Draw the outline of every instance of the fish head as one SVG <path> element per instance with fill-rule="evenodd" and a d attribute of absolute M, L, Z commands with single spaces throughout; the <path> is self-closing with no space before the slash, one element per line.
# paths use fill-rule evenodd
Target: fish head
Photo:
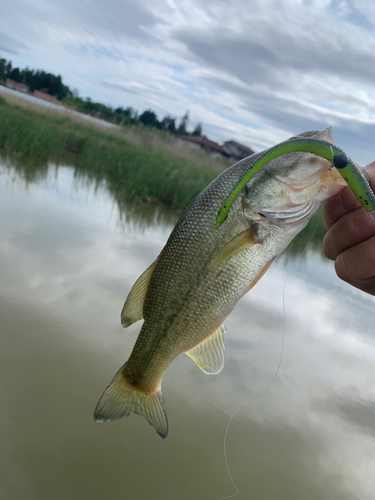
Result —
<path fill-rule="evenodd" d="M 327 199 L 347 185 L 335 168 L 330 169 L 331 163 L 325 159 L 309 153 L 297 152 L 281 156 L 271 161 L 252 178 L 244 189 L 243 202 L 244 216 L 253 220 L 255 215 L 268 221 L 278 224 L 297 224 L 306 223 L 322 204 Z M 307 137 L 324 140 L 334 144 L 331 127 L 321 132 L 306 132 L 293 137 Z"/>

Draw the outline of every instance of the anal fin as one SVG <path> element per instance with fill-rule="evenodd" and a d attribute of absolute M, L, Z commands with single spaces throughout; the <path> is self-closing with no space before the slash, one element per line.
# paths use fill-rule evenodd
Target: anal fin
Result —
<path fill-rule="evenodd" d="M 223 335 L 227 332 L 224 323 L 220 327 L 207 338 L 196 346 L 185 353 L 197 364 L 197 365 L 205 374 L 216 374 L 220 372 L 224 365 L 224 354 L 225 348 Z"/>
<path fill-rule="evenodd" d="M 157 262 L 156 260 L 154 263 L 149 266 L 145 272 L 141 275 L 133 286 L 126 300 L 121 313 L 121 323 L 124 329 L 143 318 L 143 306 L 151 277 Z"/>

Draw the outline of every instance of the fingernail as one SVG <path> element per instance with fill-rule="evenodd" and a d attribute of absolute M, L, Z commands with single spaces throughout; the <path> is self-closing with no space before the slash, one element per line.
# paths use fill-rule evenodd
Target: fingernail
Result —
<path fill-rule="evenodd" d="M 337 202 L 340 208 L 346 210 L 351 208 L 356 204 L 357 200 L 354 194 L 353 193 L 349 188 L 345 187 L 337 194 Z"/>

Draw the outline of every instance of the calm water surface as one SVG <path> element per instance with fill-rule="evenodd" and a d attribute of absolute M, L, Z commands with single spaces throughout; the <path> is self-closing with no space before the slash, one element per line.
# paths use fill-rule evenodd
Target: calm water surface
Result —
<path fill-rule="evenodd" d="M 125 331 L 120 325 L 120 311 L 133 282 L 157 256 L 171 231 L 173 216 L 153 213 L 155 209 L 127 206 L 120 217 L 118 207 L 107 191 L 75 178 L 70 167 L 50 167 L 37 177 L 0 162 L 0 289 L 1 339 L 0 362 L 0 498 L 6 500 L 120 499 L 137 500 L 218 500 L 235 492 L 225 467 L 222 441 L 230 416 L 244 402 L 228 430 L 227 457 L 233 478 L 239 489 L 238 500 L 375 499 L 375 374 L 374 299 L 337 280 L 332 264 L 310 250 L 295 266 L 285 285 L 285 344 L 280 371 L 270 389 L 262 396 L 275 376 L 281 352 L 283 329 L 283 286 L 293 261 L 281 258 L 252 291 L 239 303 L 227 321 L 226 364 L 219 376 L 205 376 L 186 355 L 178 356 L 164 376 L 163 389 L 170 425 L 170 436 L 163 442 L 143 418 L 136 416 L 107 425 L 93 423 L 92 413 L 100 395 L 117 369 L 128 357 L 139 330 L 138 323 Z"/>

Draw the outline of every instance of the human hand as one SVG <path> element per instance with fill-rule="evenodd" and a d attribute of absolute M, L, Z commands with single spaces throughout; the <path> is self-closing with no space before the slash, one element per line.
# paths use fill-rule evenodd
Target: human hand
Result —
<path fill-rule="evenodd" d="M 328 258 L 335 261 L 335 269 L 339 278 L 369 294 L 375 295 L 375 213 L 370 214 L 365 211 L 348 187 L 344 187 L 340 192 L 326 201 L 324 205 L 324 212 L 325 224 L 328 231 L 323 240 L 323 251 Z M 375 193 L 375 161 L 366 167 L 371 180 L 371 186 Z"/>

